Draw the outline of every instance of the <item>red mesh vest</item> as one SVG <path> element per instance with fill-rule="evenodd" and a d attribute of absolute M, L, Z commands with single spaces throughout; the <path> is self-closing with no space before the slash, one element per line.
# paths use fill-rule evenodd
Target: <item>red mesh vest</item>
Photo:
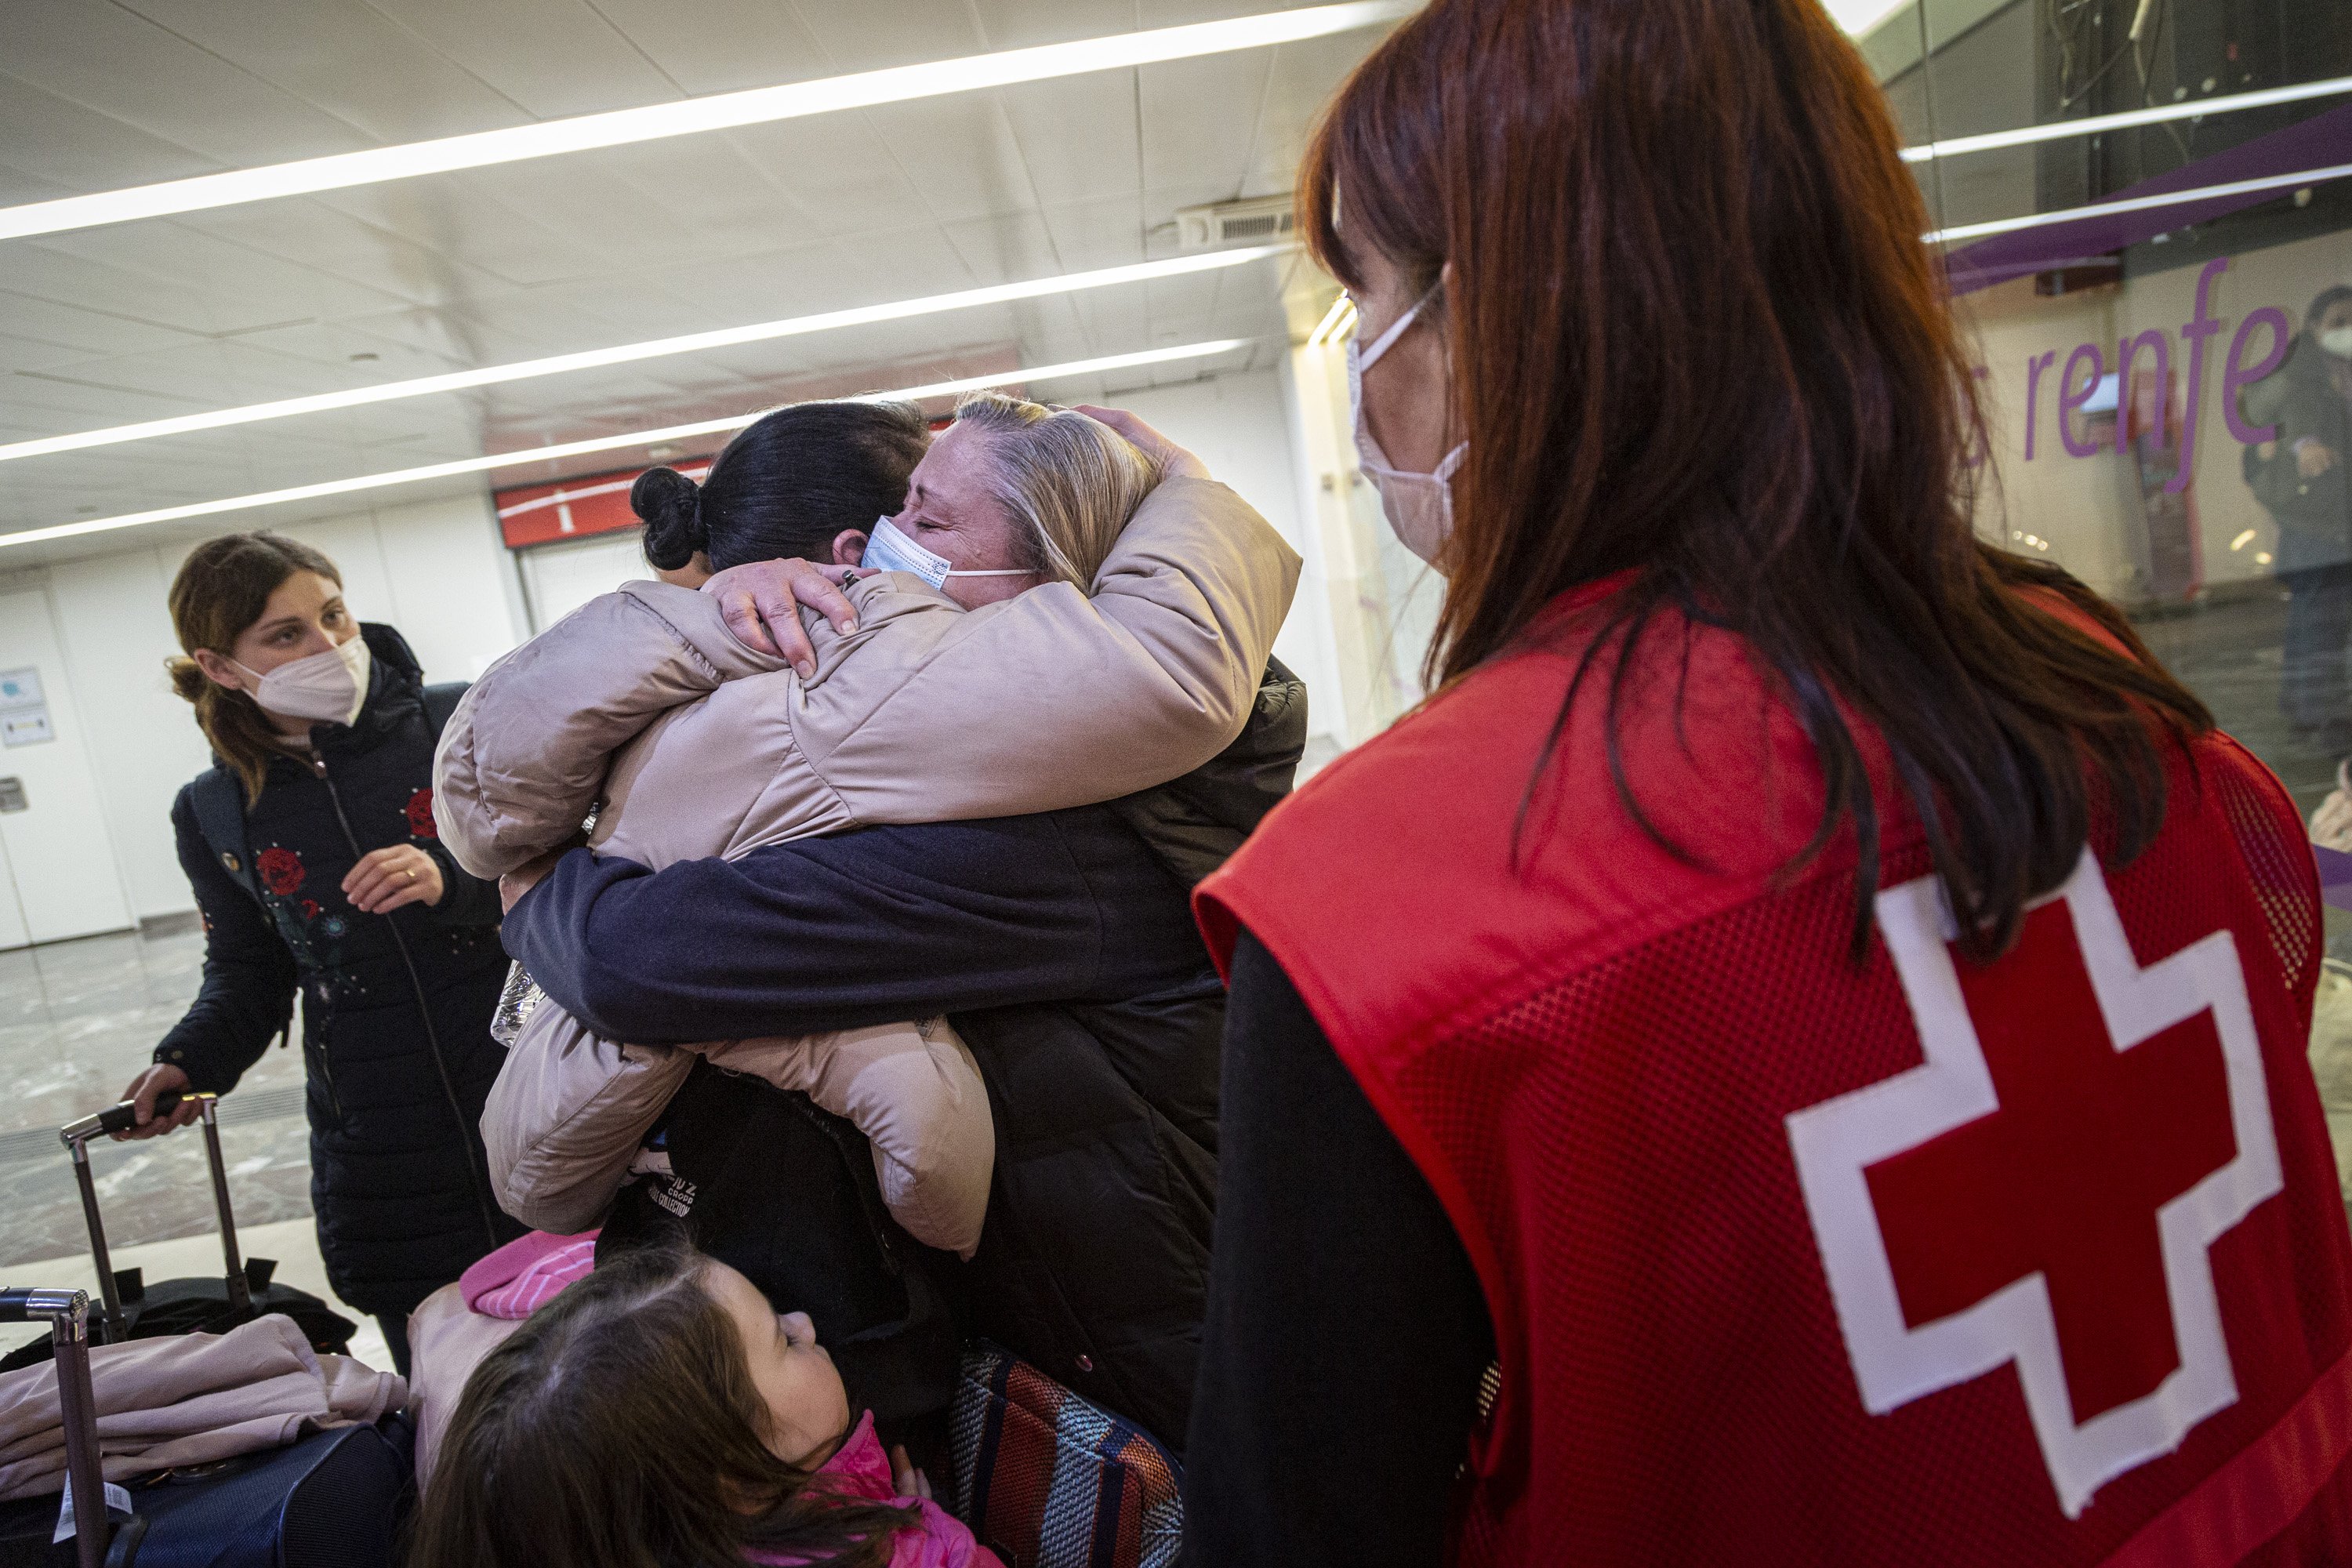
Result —
<path fill-rule="evenodd" d="M 2315 870 L 2293 803 L 2256 760 L 2220 735 L 2172 767 L 2170 811 L 2156 844 L 2122 870 L 2088 858 L 1990 967 L 1953 951 L 1916 823 L 1867 740 L 1887 835 L 1876 925 L 1864 962 L 1849 959 L 1853 855 L 1832 853 L 1790 881 L 1775 875 L 1815 826 L 1822 789 L 1810 746 L 1728 635 L 1676 623 L 1653 634 L 1628 668 L 1622 752 L 1641 806 L 1689 859 L 1664 851 L 1621 804 L 1601 742 L 1605 679 L 1587 680 L 1511 869 L 1512 826 L 1580 646 L 1570 603 L 1557 647 L 1491 666 L 1333 765 L 1276 813 L 1198 900 L 1221 963 L 1242 925 L 1267 945 L 1453 1218 L 1481 1279 L 1500 1347 L 1501 1397 L 1475 1441 L 1455 1538 L 1464 1563 L 1985 1564 L 2352 1563 L 2352 1243 L 2305 1047 L 2321 947 Z"/>

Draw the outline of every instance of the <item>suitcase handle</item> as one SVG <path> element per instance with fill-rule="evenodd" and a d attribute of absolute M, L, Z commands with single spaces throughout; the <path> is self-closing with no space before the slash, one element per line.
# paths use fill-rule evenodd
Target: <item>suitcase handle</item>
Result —
<path fill-rule="evenodd" d="M 67 1472 L 75 1501 L 77 1568 L 102 1568 L 113 1529 L 106 1501 L 89 1355 L 89 1297 L 79 1289 L 0 1289 L 0 1321 L 17 1322 L 46 1319 L 50 1324 L 67 1454 Z"/>
<path fill-rule="evenodd" d="M 135 1102 L 125 1100 L 61 1130 L 61 1137 L 69 1139 L 78 1136 L 86 1138 L 100 1132 L 110 1134 L 127 1131 L 137 1126 Z M 176 1110 L 185 1097 L 181 1091 L 172 1090 L 159 1095 L 153 1103 L 152 1115 L 159 1118 L 168 1116 Z"/>
<path fill-rule="evenodd" d="M 124 1101 L 62 1127 L 59 1135 L 73 1163 L 103 1301 L 99 1314 L 102 1339 L 110 1343 L 122 1337 L 126 1327 L 118 1284 L 111 1266 L 87 1152 L 88 1142 L 100 1134 L 128 1131 L 137 1125 L 135 1102 Z M 240 1257 L 217 1126 L 217 1096 L 212 1093 L 171 1091 L 156 1097 L 154 1115 L 168 1116 L 192 1097 L 199 1107 L 223 1246 L 227 1299 L 232 1310 L 244 1311 L 251 1303 L 251 1287 Z"/>

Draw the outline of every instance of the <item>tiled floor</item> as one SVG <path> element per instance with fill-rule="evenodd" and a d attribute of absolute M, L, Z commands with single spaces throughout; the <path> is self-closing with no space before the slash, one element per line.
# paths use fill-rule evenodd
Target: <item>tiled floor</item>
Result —
<path fill-rule="evenodd" d="M 204 939 L 189 928 L 163 935 L 110 935 L 0 953 L 0 1268 L 82 1250 L 85 1234 L 76 1187 L 54 1129 L 114 1101 L 195 994 Z M 300 1106 L 300 1053 L 273 1047 L 225 1101 L 221 1132 L 235 1211 L 242 1226 L 259 1226 L 310 1215 L 308 1134 Z M 208 1232 L 215 1225 L 200 1132 L 192 1130 L 139 1143 L 92 1142 L 92 1163 L 110 1247 Z"/>

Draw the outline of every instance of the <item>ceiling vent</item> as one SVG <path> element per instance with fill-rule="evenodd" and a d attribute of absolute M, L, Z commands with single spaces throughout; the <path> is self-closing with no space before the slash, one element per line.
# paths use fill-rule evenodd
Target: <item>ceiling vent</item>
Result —
<path fill-rule="evenodd" d="M 1179 209 L 1175 214 L 1180 249 L 1195 250 L 1287 239 L 1296 228 L 1293 202 L 1287 195 L 1243 199 L 1219 204 Z"/>

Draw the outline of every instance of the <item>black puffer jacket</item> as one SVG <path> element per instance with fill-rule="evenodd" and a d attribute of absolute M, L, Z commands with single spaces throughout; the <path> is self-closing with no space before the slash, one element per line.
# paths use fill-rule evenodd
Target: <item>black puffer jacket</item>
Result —
<path fill-rule="evenodd" d="M 258 904 L 201 836 L 192 784 L 173 807 L 178 851 L 207 927 L 206 958 L 199 996 L 155 1051 L 155 1060 L 182 1067 L 197 1089 L 227 1092 L 286 1026 L 297 988 L 302 997 L 314 1205 L 328 1279 L 341 1300 L 370 1314 L 403 1314 L 488 1249 L 520 1232 L 490 1200 L 478 1131 L 482 1106 L 504 1054 L 487 1031 L 505 971 L 496 887 L 465 874 L 436 840 L 429 796 L 434 747 L 417 660 L 394 629 L 363 626 L 372 655 L 371 693 L 356 724 L 315 729 L 316 768 L 287 756 L 273 763 L 247 821 L 247 838 L 264 891 Z M 413 841 L 439 862 L 446 890 L 438 904 L 363 915 L 344 901 L 339 884 L 363 853 Z"/>

